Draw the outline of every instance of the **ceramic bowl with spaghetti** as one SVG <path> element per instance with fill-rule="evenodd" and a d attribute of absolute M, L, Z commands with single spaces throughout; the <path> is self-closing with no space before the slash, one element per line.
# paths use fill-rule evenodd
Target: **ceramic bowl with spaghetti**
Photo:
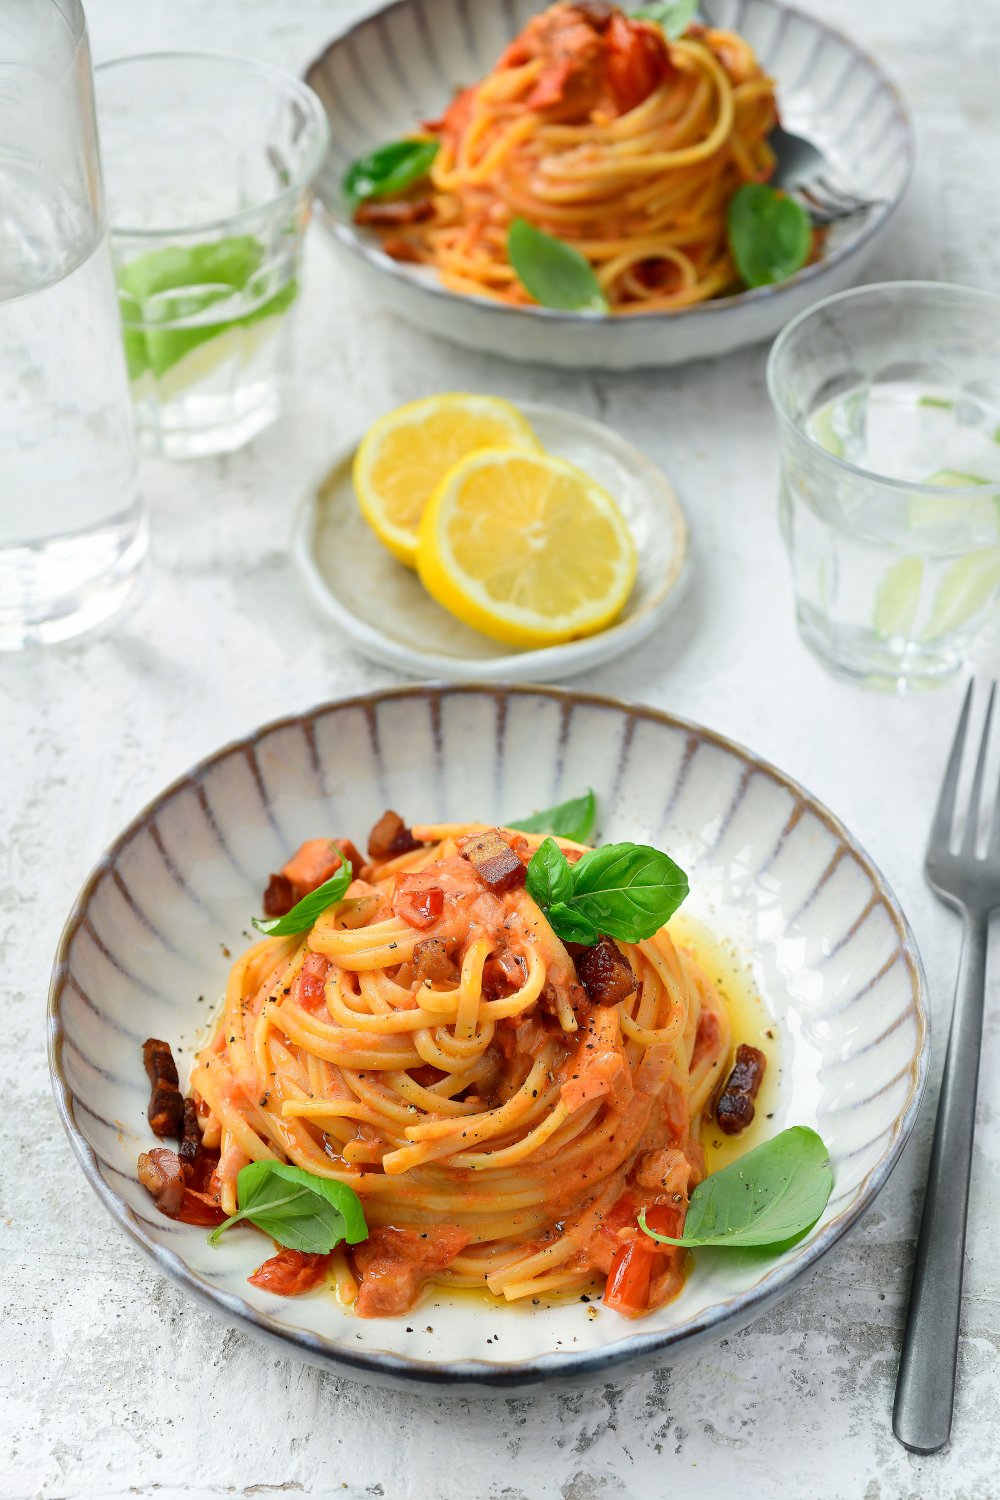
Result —
<path fill-rule="evenodd" d="M 623 9 L 607 0 L 558 0 L 544 10 L 533 0 L 488 7 L 467 0 L 397 0 L 336 39 L 308 70 L 307 79 L 327 108 L 333 144 L 317 184 L 321 218 L 342 258 L 396 310 L 433 332 L 504 356 L 560 365 L 626 369 L 684 362 L 766 339 L 809 304 L 854 282 L 903 192 L 911 170 L 912 142 L 906 107 L 872 58 L 823 23 L 774 0 L 708 0 L 695 12 L 694 0 Z M 805 194 L 776 187 L 778 124 L 815 147 L 849 212 L 831 219 Z"/>
<path fill-rule="evenodd" d="M 120 836 L 84 886 L 60 941 L 51 988 L 50 1058 L 57 1103 L 74 1151 L 104 1206 L 162 1272 L 227 1318 L 310 1359 L 364 1379 L 518 1388 L 551 1378 L 599 1379 L 616 1365 L 660 1363 L 682 1346 L 750 1321 L 794 1283 L 870 1206 L 896 1161 L 915 1116 L 925 1075 L 928 1025 L 920 958 L 896 900 L 865 852 L 822 806 L 775 768 L 704 728 L 607 699 L 535 687 L 416 686 L 343 701 L 270 725 L 204 761 L 157 798 Z"/>

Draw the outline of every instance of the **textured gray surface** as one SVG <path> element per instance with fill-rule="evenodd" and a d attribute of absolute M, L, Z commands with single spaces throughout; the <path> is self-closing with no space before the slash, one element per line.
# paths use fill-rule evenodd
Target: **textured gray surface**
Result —
<path fill-rule="evenodd" d="M 933 1076 L 940 1070 L 957 948 L 957 926 L 924 889 L 918 869 L 928 810 L 958 702 L 954 690 L 900 702 L 866 695 L 828 679 L 795 639 L 775 511 L 776 458 L 759 351 L 672 374 L 606 378 L 510 367 L 453 350 L 403 328 L 340 280 L 321 241 L 313 239 L 297 353 L 298 388 L 290 416 L 243 455 L 184 467 L 149 463 L 143 480 L 154 528 L 154 560 L 139 601 L 103 638 L 0 665 L 0 795 L 5 812 L 0 887 L 8 1040 L 0 1056 L 6 1165 L 0 1177 L 0 1452 L 1 1500 L 343 1495 L 452 1500 L 590 1500 L 675 1494 L 698 1500 L 738 1489 L 749 1500 L 992 1500 L 1000 1491 L 995 1393 L 1000 1324 L 1000 1277 L 991 1227 L 1000 1213 L 997 1018 L 988 1023 L 974 1181 L 958 1408 L 951 1449 L 929 1460 L 910 1457 L 890 1437 L 891 1393 L 935 1089 L 895 1176 L 868 1218 L 799 1290 L 755 1326 L 667 1370 L 589 1390 L 483 1402 L 391 1394 L 348 1384 L 263 1350 L 181 1297 L 107 1221 L 71 1158 L 48 1095 L 42 1015 L 49 964 L 62 919 L 85 873 L 126 818 L 193 759 L 268 717 L 391 680 L 347 651 L 308 603 L 286 557 L 292 507 L 330 449 L 392 403 L 448 387 L 543 399 L 606 419 L 668 468 L 691 515 L 698 569 L 682 612 L 628 661 L 595 674 L 594 687 L 671 708 L 743 740 L 805 782 L 849 823 L 898 889 L 923 949 L 937 1022 Z M 881 277 L 926 276 L 995 286 L 1000 263 L 998 0 L 945 7 L 922 0 L 834 0 L 822 12 L 875 50 L 904 86 L 918 119 L 918 179 L 872 270 Z M 230 48 L 298 70 L 356 8 L 333 0 L 93 0 L 88 9 L 96 57 L 174 45 Z"/>

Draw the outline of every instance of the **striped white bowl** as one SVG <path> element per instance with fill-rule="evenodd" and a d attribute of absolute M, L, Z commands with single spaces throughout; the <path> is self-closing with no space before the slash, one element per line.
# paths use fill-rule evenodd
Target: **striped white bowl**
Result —
<path fill-rule="evenodd" d="M 783 125 L 820 147 L 838 178 L 853 194 L 879 205 L 864 216 L 832 226 L 822 259 L 788 281 L 672 312 L 586 317 L 539 308 L 509 308 L 485 298 L 458 295 L 441 287 L 432 271 L 395 262 L 380 250 L 377 237 L 356 228 L 341 183 L 348 163 L 379 145 L 411 133 L 421 120 L 438 116 L 458 86 L 472 83 L 490 70 L 508 42 L 543 5 L 542 0 L 396 0 L 338 37 L 310 66 L 305 77 L 324 103 L 331 127 L 331 148 L 316 184 L 321 220 L 345 262 L 404 317 L 454 342 L 507 357 L 554 365 L 614 369 L 671 365 L 726 352 L 773 337 L 787 321 L 814 302 L 855 283 L 906 186 L 912 168 L 913 138 L 908 113 L 892 83 L 863 49 L 816 18 L 774 0 L 703 0 L 698 12 L 709 24 L 739 31 L 749 40 L 776 86 Z"/>
<path fill-rule="evenodd" d="M 51 987 L 50 1060 L 56 1099 L 71 1143 L 90 1183 L 112 1215 L 165 1273 L 228 1317 L 307 1356 L 370 1379 L 518 1386 L 549 1378 L 587 1379 L 623 1362 L 662 1362 L 677 1346 L 755 1317 L 862 1215 L 884 1184 L 913 1122 L 924 1078 L 928 1026 L 920 961 L 905 919 L 880 873 L 838 822 L 799 786 L 740 748 L 708 731 L 648 709 L 552 688 L 416 686 L 337 703 L 266 727 L 203 762 L 156 799 L 117 840 L 88 880 L 62 934 Z M 153 1034 L 174 1044 L 181 1072 L 258 907 L 265 878 L 305 838 L 324 832 L 359 838 L 388 805 L 412 819 L 512 818 L 589 786 L 600 794 L 600 839 L 646 839 L 672 852 L 691 875 L 690 911 L 739 949 L 780 1028 L 782 1069 L 772 1129 L 803 1123 L 818 1129 L 831 1151 L 836 1186 L 824 1218 L 795 1248 L 775 1260 L 720 1251 L 699 1253 L 681 1297 L 636 1324 L 594 1306 L 501 1307 L 436 1292 L 405 1318 L 364 1321 L 342 1311 L 327 1294 L 279 1300 L 246 1284 L 262 1253 L 259 1235 L 237 1228 L 212 1250 L 204 1232 L 161 1216 L 135 1178 L 136 1154 L 150 1146 L 141 1042 Z"/>

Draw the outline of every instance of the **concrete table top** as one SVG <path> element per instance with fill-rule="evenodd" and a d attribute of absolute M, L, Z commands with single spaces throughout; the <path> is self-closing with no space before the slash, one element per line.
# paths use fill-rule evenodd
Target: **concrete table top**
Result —
<path fill-rule="evenodd" d="M 760 350 L 683 370 L 615 377 L 516 367 L 460 351 L 407 328 L 342 278 L 316 229 L 309 241 L 293 395 L 285 419 L 244 453 L 182 466 L 147 462 L 142 481 L 154 531 L 152 565 L 136 603 L 103 634 L 54 651 L 0 660 L 0 919 L 8 1040 L 0 1054 L 5 1148 L 0 1187 L 0 1500 L 211 1500 L 228 1495 L 407 1500 L 615 1500 L 620 1496 L 816 1500 L 995 1500 L 1000 1491 L 996 1390 L 1000 1328 L 1000 1272 L 994 1228 L 1000 1214 L 1000 1028 L 995 1005 L 987 1029 L 974 1175 L 957 1412 L 950 1449 L 931 1459 L 908 1455 L 890 1434 L 893 1383 L 958 949 L 958 927 L 921 881 L 922 844 L 958 702 L 957 686 L 901 700 L 866 693 L 829 678 L 797 640 L 776 511 L 777 458 Z M 469 1400 L 367 1389 L 280 1356 L 183 1298 L 110 1223 L 75 1165 L 50 1101 L 42 1015 L 52 953 L 70 901 L 101 850 L 140 806 L 195 759 L 268 718 L 395 680 L 351 652 L 310 605 L 286 546 L 293 506 L 332 448 L 394 404 L 449 387 L 543 400 L 606 420 L 668 469 L 689 512 L 697 557 L 693 585 L 677 615 L 631 658 L 593 674 L 593 688 L 677 711 L 745 742 L 804 782 L 848 823 L 886 873 L 911 917 L 927 966 L 936 1023 L 931 1086 L 914 1138 L 874 1210 L 794 1293 L 754 1325 L 658 1372 L 579 1391 Z M 1000 271 L 998 0 L 945 6 L 926 0 L 805 0 L 876 53 L 903 87 L 917 117 L 917 178 L 879 253 L 871 278 L 928 277 L 993 287 Z M 361 8 L 344 0 L 89 0 L 94 58 L 166 48 L 230 49 L 298 71 Z M 983 645 L 984 669 L 1000 664 L 996 639 Z"/>

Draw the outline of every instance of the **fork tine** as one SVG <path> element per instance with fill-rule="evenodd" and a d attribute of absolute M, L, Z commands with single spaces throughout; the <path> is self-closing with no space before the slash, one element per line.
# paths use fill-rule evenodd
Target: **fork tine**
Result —
<path fill-rule="evenodd" d="M 972 701 L 974 683 L 970 680 L 966 693 L 951 749 L 929 838 L 929 848 L 948 849 L 954 817 L 956 795 Z"/>
<path fill-rule="evenodd" d="M 992 811 L 992 819 L 990 835 L 987 852 L 987 858 L 994 860 L 1000 855 L 1000 778 L 998 778 L 998 787 Z"/>
<path fill-rule="evenodd" d="M 988 748 L 990 727 L 996 692 L 995 681 L 990 690 L 975 767 L 961 848 L 963 854 L 973 855 L 977 842 L 983 781 Z"/>

